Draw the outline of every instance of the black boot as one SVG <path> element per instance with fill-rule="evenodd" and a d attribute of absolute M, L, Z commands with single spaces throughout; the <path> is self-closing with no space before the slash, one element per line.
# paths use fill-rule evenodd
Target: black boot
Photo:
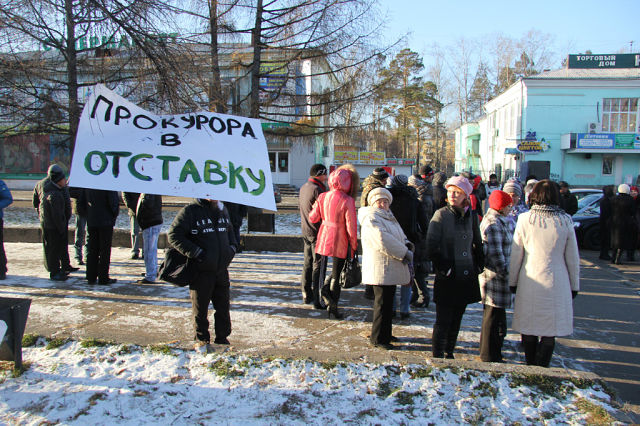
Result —
<path fill-rule="evenodd" d="M 433 329 L 432 338 L 432 354 L 433 358 L 444 358 L 444 349 L 446 342 L 446 335 L 442 329 L 442 327 L 438 325 L 434 325 Z"/>
<path fill-rule="evenodd" d="M 319 283 L 318 283 L 314 285 L 312 290 L 313 294 L 313 299 L 314 309 L 323 309 L 327 308 L 323 305 L 320 294 L 320 288 Z"/>
<path fill-rule="evenodd" d="M 527 365 L 536 365 L 536 356 L 537 352 L 538 340 L 537 336 L 526 335 L 522 335 L 522 342 L 524 350 L 525 356 L 525 360 Z"/>
<path fill-rule="evenodd" d="M 635 250 L 627 250 L 626 255 L 626 260 L 631 262 L 635 261 Z"/>
<path fill-rule="evenodd" d="M 535 359 L 536 365 L 544 367 L 549 367 L 550 363 L 552 357 L 555 344 L 555 337 L 542 337 L 539 342 L 537 346 L 536 354 Z"/>
<path fill-rule="evenodd" d="M 374 300 L 375 296 L 374 297 L 373 286 L 369 285 L 365 285 L 364 297 L 369 300 Z"/>
<path fill-rule="evenodd" d="M 325 277 L 325 281 L 322 287 L 320 292 L 322 300 L 326 306 L 329 306 L 332 302 L 332 297 L 330 289 L 331 283 L 331 276 Z"/>
<path fill-rule="evenodd" d="M 343 319 L 344 315 L 338 311 L 338 303 L 341 291 L 341 287 L 335 279 L 331 279 L 329 287 L 331 298 L 331 302 L 327 308 L 328 316 L 330 319 L 332 315 L 337 319 Z"/>

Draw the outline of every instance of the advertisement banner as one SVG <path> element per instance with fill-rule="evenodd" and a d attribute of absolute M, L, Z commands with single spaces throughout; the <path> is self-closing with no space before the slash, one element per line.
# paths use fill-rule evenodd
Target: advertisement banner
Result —
<path fill-rule="evenodd" d="M 102 85 L 97 85 L 86 102 L 79 125 L 69 179 L 69 185 L 87 188 L 222 200 L 272 210 L 276 210 L 267 147 L 259 120 L 236 116 L 206 112 L 198 112 L 175 115 L 155 115 L 126 100 Z"/>
<path fill-rule="evenodd" d="M 334 162 L 337 163 L 354 163 L 358 161 L 358 152 L 356 151 L 334 151 Z"/>

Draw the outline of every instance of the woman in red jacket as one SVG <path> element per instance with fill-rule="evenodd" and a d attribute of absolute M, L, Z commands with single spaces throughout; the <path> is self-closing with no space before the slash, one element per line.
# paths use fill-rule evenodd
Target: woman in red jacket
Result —
<path fill-rule="evenodd" d="M 337 319 L 342 319 L 344 315 L 337 310 L 340 293 L 339 277 L 347 256 L 348 247 L 352 257 L 357 249 L 357 221 L 355 205 L 355 198 L 359 184 L 359 176 L 353 165 L 346 164 L 333 171 L 329 178 L 329 191 L 324 193 L 320 194 L 309 216 L 310 221 L 314 223 L 322 222 L 319 230 L 315 249 L 317 254 L 333 258 L 333 264 L 331 276 L 327 277 L 321 291 L 323 299 L 326 304 L 329 318 L 333 315 Z"/>

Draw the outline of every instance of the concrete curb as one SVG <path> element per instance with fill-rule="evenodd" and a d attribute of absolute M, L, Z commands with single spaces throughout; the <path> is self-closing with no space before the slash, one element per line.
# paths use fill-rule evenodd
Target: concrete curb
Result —
<path fill-rule="evenodd" d="M 295 235 L 255 234 L 242 234 L 241 241 L 244 250 L 263 252 L 265 251 L 274 252 L 302 252 L 303 248 L 302 237 Z M 41 243 L 41 230 L 37 227 L 4 227 L 4 242 Z M 114 229 L 112 247 L 131 247 L 131 242 L 129 230 L 118 229 Z M 167 237 L 166 233 L 161 233 L 159 237 L 158 248 L 163 250 L 167 245 Z M 69 241 L 73 243 L 75 228 L 70 228 L 68 232 Z"/>

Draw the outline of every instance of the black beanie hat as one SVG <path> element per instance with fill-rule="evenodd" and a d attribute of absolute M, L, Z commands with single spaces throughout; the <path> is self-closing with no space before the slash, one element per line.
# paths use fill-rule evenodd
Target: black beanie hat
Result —
<path fill-rule="evenodd" d="M 428 165 L 422 165 L 419 170 L 419 174 L 422 176 L 429 176 L 433 174 L 433 172 L 432 168 Z"/>
<path fill-rule="evenodd" d="M 381 167 L 379 167 L 374 169 L 372 175 L 378 179 L 380 180 L 388 178 L 389 176 L 388 172 L 383 168 Z"/>
<path fill-rule="evenodd" d="M 49 167 L 48 172 L 48 176 L 52 182 L 56 183 L 65 178 L 65 174 L 63 170 L 60 166 L 56 164 L 53 164 Z"/>
<path fill-rule="evenodd" d="M 318 163 L 313 165 L 310 170 L 309 176 L 314 177 L 322 176 L 327 174 L 327 167 L 322 164 Z"/>

